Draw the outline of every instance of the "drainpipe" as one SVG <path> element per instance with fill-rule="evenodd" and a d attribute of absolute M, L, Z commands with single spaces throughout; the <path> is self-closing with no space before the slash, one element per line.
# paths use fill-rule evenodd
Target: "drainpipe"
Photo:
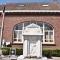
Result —
<path fill-rule="evenodd" d="M 2 21 L 1 32 L 0 43 L 0 57 L 2 54 L 2 43 L 3 37 L 2 39 L 3 33 L 4 23 L 5 11 L 5 5 L 2 13 Z"/>

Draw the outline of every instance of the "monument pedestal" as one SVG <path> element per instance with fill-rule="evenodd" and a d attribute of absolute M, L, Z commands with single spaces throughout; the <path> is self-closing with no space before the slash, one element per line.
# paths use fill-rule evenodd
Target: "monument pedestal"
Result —
<path fill-rule="evenodd" d="M 17 60 L 17 56 L 13 55 L 11 55 L 10 58 L 12 60 Z"/>
<path fill-rule="evenodd" d="M 17 60 L 48 60 L 47 57 L 35 58 L 24 58 L 24 56 L 22 55 L 18 57 Z"/>

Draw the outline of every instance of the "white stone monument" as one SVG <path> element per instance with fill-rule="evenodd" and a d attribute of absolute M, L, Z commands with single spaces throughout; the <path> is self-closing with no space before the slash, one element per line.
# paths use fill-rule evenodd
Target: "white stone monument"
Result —
<path fill-rule="evenodd" d="M 43 35 L 41 27 L 33 23 L 25 27 L 25 29 L 23 31 L 24 40 L 23 45 L 23 55 L 22 56 L 23 58 L 30 57 L 34 57 L 41 58 L 42 56 L 42 39 Z M 20 58 L 22 58 L 19 56 L 17 60 Z"/>

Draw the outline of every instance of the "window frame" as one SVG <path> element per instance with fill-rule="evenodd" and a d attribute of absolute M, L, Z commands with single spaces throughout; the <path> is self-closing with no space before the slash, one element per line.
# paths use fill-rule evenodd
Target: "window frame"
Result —
<path fill-rule="evenodd" d="M 23 34 L 22 37 L 22 41 L 20 42 L 18 40 L 19 39 L 21 38 L 16 37 L 18 38 L 14 38 L 14 32 L 13 33 L 13 43 L 18 43 L 23 43 Z M 18 35 L 19 35 L 19 31 L 23 32 L 21 31 L 23 30 L 14 30 L 14 31 L 18 31 Z M 14 39 L 18 39 L 17 40 L 18 41 L 14 41 Z"/>

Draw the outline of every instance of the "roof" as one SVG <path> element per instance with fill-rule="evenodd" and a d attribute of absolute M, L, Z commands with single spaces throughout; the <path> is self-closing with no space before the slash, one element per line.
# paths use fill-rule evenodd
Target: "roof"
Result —
<path fill-rule="evenodd" d="M 56 2 L 58 1 L 56 0 L 53 2 L 48 2 L 50 3 L 42 2 L 37 2 L 25 3 L 7 3 L 5 6 L 5 10 L 59 10 L 60 12 L 60 3 Z M 0 10 L 3 10 L 4 5 L 0 5 Z"/>
<path fill-rule="evenodd" d="M 3 10 L 4 6 L 5 5 L 0 5 L 0 10 Z"/>
<path fill-rule="evenodd" d="M 56 3 L 10 3 L 6 4 L 6 10 L 60 10 L 60 4 Z"/>

